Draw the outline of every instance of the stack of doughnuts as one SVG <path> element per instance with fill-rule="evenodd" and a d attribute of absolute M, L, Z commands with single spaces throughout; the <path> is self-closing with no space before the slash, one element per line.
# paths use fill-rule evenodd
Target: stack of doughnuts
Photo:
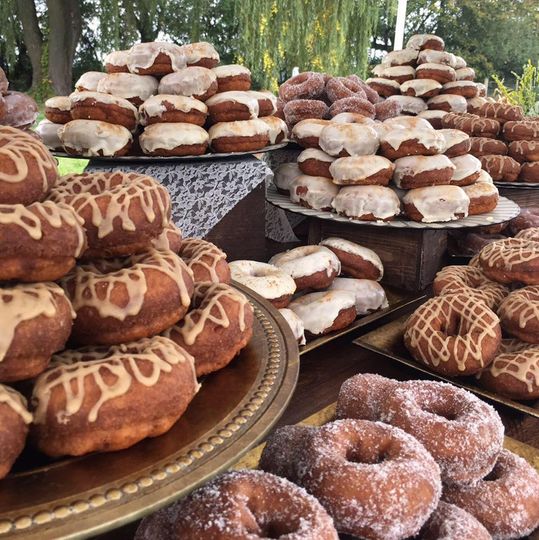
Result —
<path fill-rule="evenodd" d="M 0 126 L 8 126 L 20 129 L 27 130 L 32 127 L 39 113 L 38 107 L 34 99 L 28 95 L 21 92 L 13 91 L 9 90 L 9 81 L 3 69 L 0 67 Z"/>
<path fill-rule="evenodd" d="M 244 260 L 230 262 L 232 278 L 250 288 L 268 300 L 279 309 L 301 345 L 305 344 L 305 339 L 315 337 L 346 328 L 358 317 L 388 306 L 386 295 L 379 283 L 383 276 L 383 266 L 376 252 L 345 239 L 331 237 L 325 239 L 318 245 L 302 246 L 276 255 L 270 259 L 269 264 Z M 349 277 L 337 277 L 342 274 Z"/>

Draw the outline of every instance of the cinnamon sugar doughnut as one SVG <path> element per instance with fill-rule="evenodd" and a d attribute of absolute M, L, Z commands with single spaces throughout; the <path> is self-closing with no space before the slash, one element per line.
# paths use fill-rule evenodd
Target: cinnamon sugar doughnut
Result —
<path fill-rule="evenodd" d="M 211 43 L 205 42 L 194 42 L 196 43 L 185 44 L 180 47 L 182 52 L 186 59 L 187 66 L 199 66 L 211 69 L 215 67 L 219 64 L 220 58 L 218 53 Z"/>
<path fill-rule="evenodd" d="M 485 137 L 470 137 L 471 145 L 469 153 L 478 158 L 485 155 L 506 155 L 508 152 L 508 146 L 503 141 Z"/>
<path fill-rule="evenodd" d="M 535 121 L 507 121 L 503 127 L 503 136 L 507 141 L 532 140 L 539 140 L 539 122 Z"/>
<path fill-rule="evenodd" d="M 478 215 L 491 212 L 496 208 L 499 200 L 499 192 L 496 186 L 491 183 L 477 181 L 473 184 L 464 186 L 463 189 L 470 199 L 469 215 Z"/>
<path fill-rule="evenodd" d="M 301 205 L 311 209 L 331 211 L 333 202 L 335 197 L 339 192 L 338 186 L 333 183 L 331 179 L 325 177 L 315 176 L 309 176 L 301 174 L 292 181 L 289 188 L 290 192 L 290 200 Z"/>
<path fill-rule="evenodd" d="M 97 92 L 97 86 L 99 81 L 107 75 L 103 72 L 94 71 L 90 71 L 82 74 L 80 78 L 76 81 L 75 86 L 75 91 L 84 91 Z"/>
<path fill-rule="evenodd" d="M 213 125 L 208 132 L 209 136 L 210 146 L 215 152 L 219 152 L 226 153 L 259 150 L 269 145 L 269 136 L 270 130 L 267 124 L 259 119 L 254 119 L 245 121 L 229 122 L 221 122 Z"/>
<path fill-rule="evenodd" d="M 445 47 L 444 40 L 440 37 L 433 34 L 416 34 L 411 36 L 406 45 L 406 49 L 411 49 L 415 50 L 420 51 L 427 49 L 439 51 L 443 51 Z"/>
<path fill-rule="evenodd" d="M 388 97 L 392 95 L 399 94 L 401 90 L 401 85 L 396 81 L 390 79 L 378 77 L 366 79 L 366 84 L 372 89 L 377 92 L 380 96 L 384 97 Z"/>
<path fill-rule="evenodd" d="M 324 152 L 315 148 L 307 148 L 298 155 L 297 162 L 299 169 L 303 174 L 313 176 L 321 176 L 329 178 L 333 178 L 330 169 L 331 164 L 335 161 L 334 157 L 330 156 Z"/>
<path fill-rule="evenodd" d="M 156 94 L 158 89 L 158 82 L 153 76 L 144 76 L 128 73 L 110 73 L 97 82 L 97 92 L 109 94 L 126 99 L 131 102 L 134 106 L 138 107 L 147 99 L 152 95 Z M 168 92 L 159 92 L 163 94 Z"/>
<path fill-rule="evenodd" d="M 371 312 L 388 307 L 388 301 L 384 290 L 380 284 L 376 281 L 368 279 L 362 279 L 337 277 L 328 289 L 328 291 L 347 291 L 353 293 L 355 297 L 355 302 L 356 314 L 359 316 L 365 315 Z"/>
<path fill-rule="evenodd" d="M 186 59 L 181 47 L 173 43 L 167 42 L 146 42 L 134 44 L 127 52 L 126 64 L 129 72 L 140 75 L 151 75 L 160 77 L 182 69 L 186 67 Z"/>
<path fill-rule="evenodd" d="M 178 123 L 169 122 L 165 123 L 154 123 L 146 127 L 139 137 L 140 148 L 144 154 L 152 156 L 177 156 L 202 155 L 207 151 L 209 139 L 208 133 L 201 127 L 197 125 L 189 123 Z"/>
<path fill-rule="evenodd" d="M 512 182 L 517 180 L 519 175 L 521 166 L 517 161 L 510 157 L 505 155 L 484 155 L 480 157 L 482 166 L 491 176 L 494 181 L 499 181 Z"/>
<path fill-rule="evenodd" d="M 179 254 L 191 271 L 195 282 L 216 282 L 230 283 L 231 277 L 230 267 L 226 261 L 227 255 L 214 244 L 205 240 L 193 238 L 187 238 L 182 241 L 181 248 Z"/>
<path fill-rule="evenodd" d="M 218 92 L 237 91 L 246 91 L 251 89 L 251 72 L 246 66 L 235 64 L 214 67 L 212 71 L 213 71 L 217 78 L 218 88 Z"/>
<path fill-rule="evenodd" d="M 403 109 L 403 105 L 399 101 L 386 99 L 385 101 L 382 101 L 375 104 L 375 111 L 376 115 L 375 117 L 377 121 L 383 122 L 387 120 L 398 116 L 399 115 L 404 114 Z M 400 97 L 398 96 L 389 96 L 392 97 Z"/>
<path fill-rule="evenodd" d="M 174 326 L 165 331 L 163 335 L 169 338 L 194 357 L 197 377 L 219 370 L 229 364 L 249 342 L 252 336 L 253 321 L 254 317 L 252 308 L 247 298 L 240 292 L 225 283 L 211 283 L 206 282 L 195 284 L 191 307 L 187 315 Z"/>
<path fill-rule="evenodd" d="M 163 123 L 167 122 L 178 123 L 188 123 L 200 126 L 205 124 L 208 113 L 208 107 L 202 102 L 193 98 L 182 96 L 167 94 L 162 94 L 149 97 L 139 108 L 140 120 L 141 125 L 145 126 L 157 123 Z"/>
<path fill-rule="evenodd" d="M 444 489 L 443 496 L 444 501 L 457 505 L 471 514 L 482 523 L 492 536 L 497 539 L 507 539 L 524 537 L 531 533 L 539 524 L 539 474 L 527 461 L 507 450 L 503 449 L 500 453 L 493 470 L 483 479 L 474 484 L 448 486 Z"/>
<path fill-rule="evenodd" d="M 186 96 L 205 101 L 217 92 L 217 78 L 213 71 L 204 67 L 187 67 L 178 71 L 166 75 L 159 81 L 158 94 L 169 94 Z"/>
<path fill-rule="evenodd" d="M 516 160 L 521 163 L 526 162 L 535 162 L 539 161 L 539 140 L 537 141 L 514 141 L 509 144 L 509 155 Z"/>
<path fill-rule="evenodd" d="M 394 166 L 389 160 L 384 157 L 375 155 L 369 155 L 365 156 L 360 156 L 339 158 L 329 164 L 329 176 L 333 178 L 333 182 L 338 185 L 380 185 L 387 186 L 392 176 L 394 170 Z"/>
<path fill-rule="evenodd" d="M 415 79 L 404 82 L 400 87 L 400 92 L 404 95 L 425 98 L 429 98 L 439 94 L 442 86 L 438 81 L 430 79 Z"/>
<path fill-rule="evenodd" d="M 428 300 L 413 313 L 407 321 L 404 337 L 405 345 L 416 361 L 427 365 L 435 372 L 450 376 L 474 374 L 490 364 L 494 358 L 501 340 L 501 330 L 499 320 L 495 313 L 482 302 L 477 302 L 477 299 L 461 293 L 457 293 L 449 296 L 440 296 Z"/>
<path fill-rule="evenodd" d="M 374 221 L 381 220 L 385 221 L 393 219 L 401 213 L 401 204 L 398 196 L 391 188 L 378 185 L 373 185 L 363 186 L 344 186 L 333 199 L 332 206 L 337 213 L 352 219 L 363 221 Z"/>
<path fill-rule="evenodd" d="M 428 156 L 409 156 L 397 159 L 394 163 L 395 167 L 393 178 L 395 185 L 402 189 L 411 189 L 429 186 L 438 185 L 450 184 L 454 171 L 456 167 L 448 157 L 441 154 Z"/>
<path fill-rule="evenodd" d="M 445 145 L 445 139 L 443 135 L 437 131 L 432 129 L 395 129 L 380 137 L 380 152 L 387 158 L 393 160 L 407 156 L 416 155 L 432 155 L 441 153 L 444 149 Z"/>
<path fill-rule="evenodd" d="M 104 65 L 106 73 L 128 73 L 129 71 L 127 66 L 128 58 L 128 50 L 121 50 L 119 51 L 113 51 L 108 54 L 104 57 Z"/>
<path fill-rule="evenodd" d="M 501 321 L 502 327 L 507 333 L 529 343 L 539 344 L 539 286 L 528 286 L 514 291 L 509 294 L 500 305 L 498 312 Z"/>
<path fill-rule="evenodd" d="M 321 119 L 328 117 L 329 109 L 325 102 L 319 100 L 309 99 L 298 99 L 296 100 L 290 101 L 285 104 L 283 110 L 287 124 L 293 126 L 303 120 L 312 118 Z"/>
<path fill-rule="evenodd" d="M 309 100 L 313 100 L 319 99 L 323 92 L 326 84 L 323 74 L 314 72 L 303 72 L 289 79 L 282 84 L 279 89 L 279 97 L 286 102 L 303 99 Z"/>
<path fill-rule="evenodd" d="M 350 112 L 360 114 L 369 118 L 373 119 L 377 113 L 375 107 L 369 100 L 359 97 L 352 96 L 340 99 L 332 104 L 329 109 L 329 115 L 333 117 L 339 114 Z"/>
<path fill-rule="evenodd" d="M 69 97 L 65 96 L 56 96 L 45 100 L 45 117 L 53 123 L 64 124 L 68 122 L 72 119 L 71 114 L 71 101 Z"/>
<path fill-rule="evenodd" d="M 8 80 L 4 70 L 0 67 L 0 94 L 3 94 L 7 92 L 9 87 L 9 80 Z"/>
<path fill-rule="evenodd" d="M 414 221 L 426 223 L 445 222 L 456 220 L 466 217 L 469 211 L 470 199 L 460 187 L 449 185 L 435 185 L 433 186 L 423 187 L 412 189 L 406 192 L 402 200 L 404 212 L 408 218 Z"/>
<path fill-rule="evenodd" d="M 368 101 L 374 104 L 380 101 L 380 97 L 378 93 L 363 81 L 359 76 L 353 74 L 346 77 L 346 78 L 355 82 L 361 87 L 365 94 Z"/>
<path fill-rule="evenodd" d="M 368 155 L 376 153 L 379 145 L 379 139 L 378 135 L 374 129 L 368 125 L 354 124 L 334 124 L 332 123 L 322 129 L 319 138 L 319 144 L 321 149 L 329 155 L 341 157 Z"/>
<path fill-rule="evenodd" d="M 345 77 L 332 77 L 326 82 L 325 91 L 330 101 L 333 103 L 344 98 L 355 97 L 366 99 L 366 95 L 361 86 L 355 81 Z"/>

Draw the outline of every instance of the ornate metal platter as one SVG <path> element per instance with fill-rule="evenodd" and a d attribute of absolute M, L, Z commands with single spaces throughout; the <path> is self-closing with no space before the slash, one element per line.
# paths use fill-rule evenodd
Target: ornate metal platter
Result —
<path fill-rule="evenodd" d="M 201 389 L 184 415 L 167 434 L 153 439 L 147 439 L 124 451 L 104 454 L 94 454 L 74 459 L 47 461 L 30 449 L 22 456 L 13 472 L 0 482 L 0 538 L 50 539 L 65 538 L 85 538 L 115 528 L 139 518 L 180 497 L 236 461 L 265 435 L 284 411 L 295 388 L 299 369 L 298 346 L 286 322 L 274 308 L 248 289 L 236 284 L 237 288 L 249 297 L 255 312 L 254 334 L 250 343 L 232 363 L 224 369 L 204 379 Z"/>

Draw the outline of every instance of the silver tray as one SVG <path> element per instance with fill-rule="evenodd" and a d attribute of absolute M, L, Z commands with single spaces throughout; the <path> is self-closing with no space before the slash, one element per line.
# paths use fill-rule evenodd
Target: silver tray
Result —
<path fill-rule="evenodd" d="M 506 188 L 517 188 L 521 189 L 523 188 L 530 189 L 534 190 L 539 189 L 539 183 L 521 182 L 505 182 L 495 181 L 494 184 L 499 187 Z"/>

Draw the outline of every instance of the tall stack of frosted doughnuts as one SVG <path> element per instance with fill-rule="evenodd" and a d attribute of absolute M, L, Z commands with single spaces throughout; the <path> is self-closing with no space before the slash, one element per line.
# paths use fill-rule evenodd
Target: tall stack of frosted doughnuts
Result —
<path fill-rule="evenodd" d="M 219 55 L 211 44 L 204 42 L 181 45 L 164 42 L 137 43 L 128 51 L 116 51 L 106 56 L 104 61 L 106 73 L 86 72 L 76 83 L 74 92 L 68 97 L 53 97 L 46 102 L 46 119 L 37 129 L 52 150 L 63 149 L 68 153 L 87 156 L 118 156 L 141 153 L 151 156 L 179 156 L 204 154 L 210 149 L 214 152 L 235 152 L 256 150 L 285 140 L 288 134 L 287 125 L 273 114 L 277 112 L 277 98 L 269 92 L 256 92 L 251 90 L 251 75 L 249 69 L 240 65 L 219 65 Z"/>

